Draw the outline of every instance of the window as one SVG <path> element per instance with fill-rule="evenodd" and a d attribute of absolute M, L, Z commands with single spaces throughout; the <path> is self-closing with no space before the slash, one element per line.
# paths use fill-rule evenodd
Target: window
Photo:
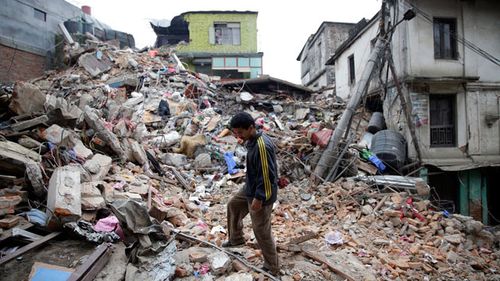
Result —
<path fill-rule="evenodd" d="M 323 53 L 322 44 L 320 40 L 317 45 L 319 55 L 318 58 L 318 69 L 321 69 L 323 66 Z"/>
<path fill-rule="evenodd" d="M 212 26 L 210 31 L 214 35 L 210 34 L 210 43 L 218 45 L 240 45 L 240 23 L 214 23 L 213 30 Z"/>
<path fill-rule="evenodd" d="M 350 85 L 353 85 L 355 82 L 355 69 L 354 54 L 348 57 L 348 64 L 349 76 L 349 80 L 348 80 Z"/>
<path fill-rule="evenodd" d="M 434 55 L 435 59 L 457 59 L 456 21 L 456 19 L 434 18 L 433 26 L 434 32 Z"/>
<path fill-rule="evenodd" d="M 431 147 L 450 147 L 455 146 L 455 95 L 430 95 L 430 143 Z"/>
<path fill-rule="evenodd" d="M 35 18 L 45 22 L 46 20 L 46 13 L 43 11 L 35 8 L 34 11 L 34 16 Z"/>

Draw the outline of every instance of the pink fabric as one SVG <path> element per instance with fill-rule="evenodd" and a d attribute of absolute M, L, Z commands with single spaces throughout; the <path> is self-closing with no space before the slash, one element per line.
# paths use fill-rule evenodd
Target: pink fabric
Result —
<path fill-rule="evenodd" d="M 119 221 L 115 216 L 109 216 L 107 217 L 99 220 L 94 226 L 94 230 L 100 232 L 109 232 L 114 231 L 119 235 L 122 240 L 124 239 L 124 235 L 123 231 L 120 226 Z"/>

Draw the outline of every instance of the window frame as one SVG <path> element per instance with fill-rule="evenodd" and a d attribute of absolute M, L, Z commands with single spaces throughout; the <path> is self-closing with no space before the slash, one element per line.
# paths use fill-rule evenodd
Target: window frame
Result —
<path fill-rule="evenodd" d="M 348 63 L 348 84 L 350 85 L 354 85 L 356 81 L 355 68 L 355 59 L 354 54 L 351 54 L 351 55 L 347 57 Z"/>
<path fill-rule="evenodd" d="M 456 147 L 457 143 L 457 94 L 429 94 L 429 144 L 431 148 L 437 148 Z M 437 116 L 433 115 L 433 112 L 438 112 L 442 114 L 446 111 L 442 109 L 444 108 L 432 109 L 435 107 L 434 103 L 441 101 L 441 105 L 443 100 L 448 100 L 449 104 L 449 115 L 447 119 L 451 119 L 451 122 L 447 124 L 443 124 L 445 120 L 438 121 L 439 124 L 436 124 L 436 120 L 441 118 L 442 116 Z M 451 137 L 450 137 L 446 135 L 451 133 Z M 448 138 L 451 138 L 451 141 L 447 141 Z M 438 138 L 437 140 L 433 138 L 433 136 Z"/>
<path fill-rule="evenodd" d="M 434 59 L 439 60 L 458 60 L 458 44 L 456 35 L 457 35 L 457 18 L 435 17 L 433 20 L 433 32 L 434 54 Z M 446 47 L 446 42 L 447 38 L 449 41 L 449 52 Z M 444 31 L 445 25 L 449 25 L 448 35 L 446 29 Z"/>
<path fill-rule="evenodd" d="M 32 8 L 34 9 L 34 18 L 45 22 L 47 21 L 47 13 L 44 11 L 36 8 Z M 43 15 L 43 19 L 41 18 Z"/>
<path fill-rule="evenodd" d="M 212 26 L 213 30 L 213 45 L 219 45 L 240 46 L 241 44 L 241 22 L 214 22 Z M 230 41 L 226 38 L 230 34 Z M 239 32 L 236 37 L 235 31 Z M 230 25 L 238 25 L 238 27 L 232 26 Z"/>

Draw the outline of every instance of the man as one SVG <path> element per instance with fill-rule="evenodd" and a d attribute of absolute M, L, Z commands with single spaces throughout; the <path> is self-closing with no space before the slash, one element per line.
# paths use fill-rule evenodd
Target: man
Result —
<path fill-rule="evenodd" d="M 229 240 L 222 244 L 223 247 L 231 247 L 241 245 L 245 243 L 243 235 L 243 225 L 242 221 L 247 214 L 250 213 L 253 230 L 258 243 L 264 257 L 264 264 L 263 269 L 274 275 L 279 274 L 278 258 L 276 247 L 271 228 L 271 216 L 273 204 L 277 198 L 277 179 L 278 179 L 275 148 L 270 138 L 256 129 L 255 121 L 249 113 L 242 112 L 233 116 L 230 122 L 230 126 L 236 136 L 246 142 L 247 151 L 246 164 L 247 173 L 245 187 L 239 191 L 236 195 L 231 198 L 227 206 L 227 215 Z"/>

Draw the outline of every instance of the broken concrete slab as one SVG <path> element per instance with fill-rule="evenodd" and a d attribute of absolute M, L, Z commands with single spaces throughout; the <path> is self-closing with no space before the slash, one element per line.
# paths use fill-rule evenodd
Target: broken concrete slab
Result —
<path fill-rule="evenodd" d="M 32 150 L 28 149 L 21 145 L 17 143 L 6 140 L 7 141 L 0 141 L 0 154 L 2 152 L 1 151 L 10 152 L 18 154 L 23 155 L 34 161 L 39 162 L 41 161 L 41 156 L 36 152 Z"/>
<path fill-rule="evenodd" d="M 211 167 L 212 165 L 210 154 L 206 153 L 202 153 L 197 156 L 194 161 L 194 167 L 197 168 L 202 168 Z"/>
<path fill-rule="evenodd" d="M 46 115 L 42 115 L 32 119 L 18 122 L 11 125 L 11 129 L 18 132 L 46 123 L 49 119 Z"/>
<path fill-rule="evenodd" d="M 126 86 L 134 87 L 135 88 L 139 84 L 139 80 L 137 76 L 135 75 L 120 75 L 122 76 L 113 77 L 106 81 L 106 84 L 113 88 L 118 88 Z"/>
<path fill-rule="evenodd" d="M 163 155 L 162 160 L 166 165 L 169 165 L 177 167 L 181 167 L 187 164 L 187 159 L 186 155 L 181 154 L 177 153 L 167 153 Z"/>
<path fill-rule="evenodd" d="M 17 143 L 29 149 L 40 148 L 42 147 L 42 143 L 30 137 L 26 136 L 22 136 L 18 139 Z"/>
<path fill-rule="evenodd" d="M 71 131 L 60 126 L 56 124 L 54 124 L 49 127 L 41 132 L 41 137 L 50 143 L 58 145 L 59 144 L 66 144 L 70 141 L 68 140 L 70 136 L 71 135 L 75 133 Z"/>
<path fill-rule="evenodd" d="M 68 119 L 81 120 L 83 112 L 78 106 L 71 103 L 64 98 L 60 97 L 56 97 L 52 95 L 48 95 L 46 100 L 45 105 L 47 112 L 52 112 L 51 115 L 60 115 L 64 119 Z M 54 122 L 59 123 L 62 121 L 60 120 L 54 120 Z"/>
<path fill-rule="evenodd" d="M 106 206 L 103 196 L 97 186 L 102 184 L 104 182 L 86 182 L 82 183 L 81 198 L 81 208 L 86 211 L 91 210 L 97 210 Z"/>
<path fill-rule="evenodd" d="M 208 258 L 212 272 L 217 275 L 221 275 L 223 274 L 230 268 L 231 264 L 231 260 L 229 256 L 226 253 L 222 252 L 216 252 L 212 254 L 211 253 Z"/>
<path fill-rule="evenodd" d="M 45 112 L 44 104 L 45 104 L 46 97 L 37 86 L 27 82 L 17 82 L 14 87 L 14 90 L 11 101 L 9 105 L 9 109 L 13 111 L 18 115 L 29 114 L 39 112 Z"/>
<path fill-rule="evenodd" d="M 41 168 L 39 163 L 40 155 L 17 144 L 7 141 L 0 141 L 0 167 L 4 172 L 7 171 L 22 175 L 26 175 L 32 186 L 36 196 L 43 196 L 46 192 Z M 32 159 L 38 159 L 36 161 Z"/>
<path fill-rule="evenodd" d="M 181 139 L 181 138 L 180 134 L 176 131 L 172 131 L 168 133 L 154 138 L 150 141 L 150 145 L 154 147 L 160 148 L 164 148 L 169 147 L 178 143 Z"/>
<path fill-rule="evenodd" d="M 149 170 L 149 162 L 145 151 L 142 145 L 138 144 L 140 143 L 134 139 L 129 138 L 127 140 L 129 144 L 133 158 L 136 162 L 144 166 L 145 166 L 145 170 Z"/>
<path fill-rule="evenodd" d="M 254 280 L 252 274 L 248 273 L 234 273 L 224 278 L 224 281 L 250 281 Z"/>
<path fill-rule="evenodd" d="M 50 179 L 47 200 L 47 208 L 48 206 L 47 215 L 49 216 L 53 215 L 58 216 L 81 216 L 81 192 L 80 171 L 78 167 L 70 165 L 61 167 L 55 169 Z"/>
<path fill-rule="evenodd" d="M 110 62 L 103 59 L 99 60 L 98 58 L 98 54 L 94 53 L 88 53 L 81 55 L 78 60 L 79 65 L 82 67 L 93 77 L 97 76 L 111 69 L 111 65 L 112 65 Z"/>
<path fill-rule="evenodd" d="M 73 147 L 72 149 L 73 149 L 77 157 L 78 157 L 85 160 L 92 156 L 93 155 L 92 151 L 85 146 L 80 139 L 75 139 L 77 140 L 73 140 L 76 142 Z"/>
<path fill-rule="evenodd" d="M 92 158 L 86 161 L 83 166 L 86 170 L 90 172 L 92 181 L 101 181 L 108 173 L 110 169 L 112 164 L 112 160 L 111 157 L 105 155 L 99 154 L 95 154 Z"/>
<path fill-rule="evenodd" d="M 127 161 L 126 160 L 126 153 L 120 145 L 118 138 L 107 128 L 104 122 L 93 110 L 93 109 L 88 106 L 86 106 L 84 113 L 84 118 L 88 125 L 98 133 L 100 138 L 118 155 L 123 162 Z"/>

